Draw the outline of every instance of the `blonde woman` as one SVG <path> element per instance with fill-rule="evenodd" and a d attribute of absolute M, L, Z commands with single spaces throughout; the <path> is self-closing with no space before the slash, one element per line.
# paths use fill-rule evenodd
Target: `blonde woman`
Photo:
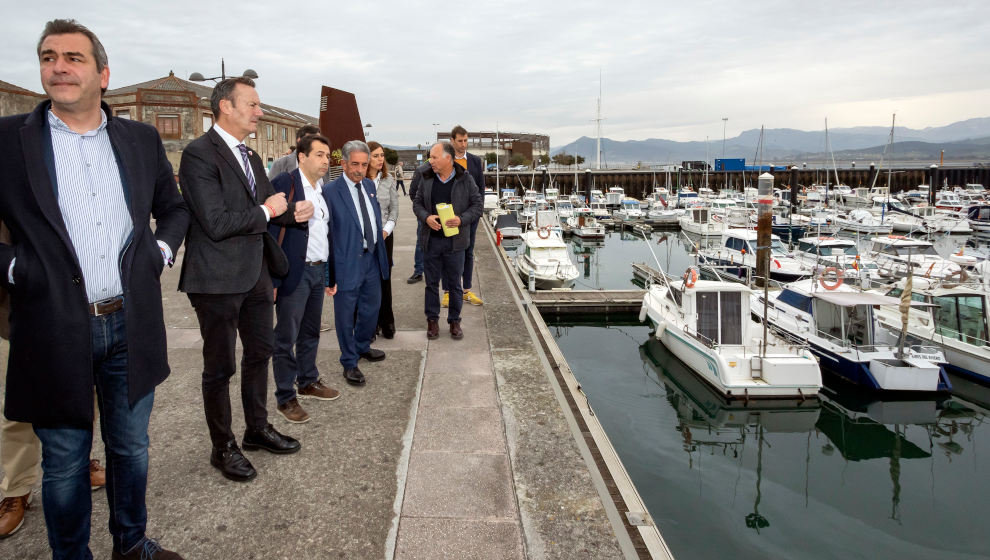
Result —
<path fill-rule="evenodd" d="M 391 276 L 391 269 L 393 265 L 393 244 L 392 233 L 398 218 L 398 197 L 395 177 L 389 173 L 383 146 L 377 142 L 372 141 L 367 143 L 371 151 L 366 177 L 374 181 L 376 186 L 376 198 L 380 206 L 383 224 L 382 236 L 385 242 L 389 268 L 389 279 L 382 280 L 381 293 L 381 303 L 378 321 L 378 331 L 387 339 L 393 338 L 396 329 L 392 305 Z"/>

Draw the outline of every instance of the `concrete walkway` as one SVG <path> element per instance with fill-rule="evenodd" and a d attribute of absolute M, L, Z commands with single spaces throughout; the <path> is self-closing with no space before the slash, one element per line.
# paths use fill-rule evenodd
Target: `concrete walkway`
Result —
<path fill-rule="evenodd" d="M 331 402 L 301 401 L 313 419 L 302 425 L 289 424 L 274 412 L 274 397 L 269 397 L 270 421 L 280 430 L 301 440 L 304 449 L 296 455 L 247 454 L 260 475 L 248 484 L 226 481 L 208 462 L 210 447 L 204 420 L 200 384 L 202 361 L 198 323 L 185 295 L 176 291 L 178 267 L 162 276 L 172 376 L 158 388 L 150 429 L 151 442 L 148 492 L 149 534 L 188 558 L 312 558 L 427 559 L 450 558 L 622 558 L 622 553 L 594 480 L 557 398 L 559 393 L 531 339 L 487 235 L 479 231 L 475 288 L 485 300 L 484 307 L 465 306 L 463 314 L 464 340 L 453 342 L 441 321 L 441 338 L 427 343 L 423 307 L 424 283 L 406 284 L 412 269 L 415 229 L 409 198 L 402 199 L 396 238 L 393 286 L 397 336 L 373 344 L 388 353 L 386 361 L 360 364 L 369 381 L 362 389 L 344 384 L 333 329 L 322 334 L 318 364 L 325 382 L 343 391 L 342 399 Z M 0 542 L 0 559 L 49 558 L 39 490 L 21 532 Z M 105 491 L 95 492 L 91 547 L 96 558 L 110 558 Z M 231 386 L 235 434 L 244 429 L 238 396 L 239 380 L 236 375 Z M 333 327 L 332 303 L 324 305 L 324 326 Z M 0 344 L 0 367 L 6 367 L 7 342 Z M 102 458 L 102 443 L 94 441 L 94 457 Z"/>

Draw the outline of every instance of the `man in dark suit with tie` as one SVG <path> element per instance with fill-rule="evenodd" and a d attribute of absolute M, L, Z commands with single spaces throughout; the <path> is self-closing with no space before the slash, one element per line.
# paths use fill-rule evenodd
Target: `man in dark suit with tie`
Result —
<path fill-rule="evenodd" d="M 241 366 L 241 398 L 247 427 L 241 444 L 245 450 L 263 449 L 280 455 L 299 451 L 299 442 L 276 431 L 268 421 L 266 405 L 268 366 L 273 347 L 273 288 L 270 273 L 283 276 L 288 267 L 285 256 L 268 232 L 269 221 L 281 224 L 304 223 L 312 216 L 313 206 L 307 201 L 288 204 L 283 193 L 276 193 L 265 174 L 260 157 L 242 143 L 255 130 L 262 113 L 259 97 L 250 78 L 239 77 L 222 80 L 213 90 L 210 104 L 217 123 L 205 134 L 190 143 L 183 152 L 179 172 L 182 193 L 192 214 L 178 289 L 187 293 L 197 315 L 203 340 L 204 366 L 202 384 L 205 412 L 212 445 L 211 464 L 230 480 L 249 481 L 258 474 L 239 448 L 231 428 L 231 408 L 228 387 L 235 370 L 235 339 L 239 333 L 243 347 Z"/>
<path fill-rule="evenodd" d="M 169 374 L 159 275 L 182 243 L 189 219 L 158 132 L 144 123 L 114 117 L 100 96 L 109 83 L 108 57 L 101 43 L 90 30 L 72 20 L 48 21 L 38 45 L 42 84 L 49 97 L 31 113 L 0 119 L 0 220 L 10 228 L 10 240 L 0 244 L 0 282 L 10 295 L 10 350 L 6 381 L 5 416 L 11 420 L 31 423 L 42 444 L 43 502 L 49 542 L 54 558 L 92 558 L 88 545 L 92 510 L 89 469 L 94 414 L 93 395 L 95 386 L 100 410 L 101 432 L 106 447 L 109 526 L 113 544 L 112 559 L 180 559 L 145 536 L 147 514 L 145 499 L 148 471 L 148 427 L 156 388 Z"/>
<path fill-rule="evenodd" d="M 389 270 L 385 245 L 380 235 L 383 229 L 380 207 L 375 200 L 376 192 L 374 182 L 365 178 L 370 157 L 370 148 L 364 142 L 355 140 L 345 143 L 341 149 L 344 175 L 323 188 L 323 195 L 331 212 L 330 227 L 331 248 L 328 287 L 337 287 L 334 296 L 335 328 L 341 353 L 340 361 L 344 369 L 343 375 L 349 384 L 361 386 L 367 381 L 357 365 L 360 357 L 370 361 L 385 360 L 385 352 L 369 347 L 376 329 L 381 297 L 381 281 L 388 278 Z"/>

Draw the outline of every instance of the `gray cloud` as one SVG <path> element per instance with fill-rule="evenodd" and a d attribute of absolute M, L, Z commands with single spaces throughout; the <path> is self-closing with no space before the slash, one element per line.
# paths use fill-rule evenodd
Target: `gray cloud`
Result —
<path fill-rule="evenodd" d="M 251 67 L 260 74 L 259 92 L 264 102 L 315 115 L 321 84 L 355 92 L 364 122 L 373 123 L 372 138 L 395 144 L 426 143 L 437 121 L 442 131 L 458 123 L 475 130 L 495 129 L 548 133 L 554 146 L 593 133 L 599 71 L 603 74 L 604 133 L 615 140 L 660 137 L 683 140 L 721 137 L 723 116 L 728 117 L 728 136 L 760 126 L 819 129 L 827 115 L 831 126 L 884 125 L 896 110 L 899 124 L 919 128 L 990 114 L 990 58 L 983 43 L 990 32 L 990 6 L 983 2 L 819 2 L 772 0 L 756 3 L 724 2 L 517 2 L 449 4 L 450 12 L 439 11 L 436 4 L 384 0 L 373 5 L 251 2 L 217 4 L 179 0 L 158 4 L 110 1 L 91 13 L 80 13 L 78 3 L 57 0 L 20 7 L 3 21 L 7 58 L 2 79 L 40 92 L 34 47 L 46 19 L 73 16 L 99 34 L 110 54 L 111 87 L 153 79 L 173 70 L 184 79 L 191 71 L 218 74 L 221 56 L 233 75 Z"/>

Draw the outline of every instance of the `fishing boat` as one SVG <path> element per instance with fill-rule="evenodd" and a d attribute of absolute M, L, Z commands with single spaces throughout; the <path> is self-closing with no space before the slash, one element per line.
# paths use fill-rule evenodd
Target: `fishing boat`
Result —
<path fill-rule="evenodd" d="M 579 274 L 578 269 L 570 259 L 566 245 L 559 233 L 553 231 L 547 227 L 523 232 L 522 237 L 525 247 L 524 251 L 515 258 L 515 268 L 524 283 L 528 283 L 531 274 L 534 279 L 536 289 L 543 290 L 566 288 L 572 287 Z"/>
<path fill-rule="evenodd" d="M 841 379 L 869 390 L 882 391 L 934 392 L 951 390 L 951 385 L 944 369 L 939 364 L 945 357 L 932 356 L 931 349 L 915 350 L 909 348 L 899 357 L 897 349 L 888 344 L 889 335 L 876 320 L 874 305 L 898 307 L 901 300 L 875 293 L 859 291 L 838 279 L 829 280 L 824 276 L 791 283 L 769 293 L 765 302 L 762 292 L 752 295 L 750 310 L 761 320 L 765 318 L 772 330 L 796 343 L 807 343 L 818 358 L 823 370 Z"/>
<path fill-rule="evenodd" d="M 563 220 L 572 216 L 574 212 L 574 207 L 570 200 L 559 198 L 554 200 L 554 207 L 559 218 Z"/>
<path fill-rule="evenodd" d="M 702 248 L 698 250 L 699 256 L 707 263 L 727 267 L 726 271 L 740 278 L 747 278 L 755 274 L 757 262 L 757 240 L 758 234 L 755 230 L 731 228 L 726 230 L 721 236 L 720 243 L 715 247 Z M 770 257 L 769 270 L 771 279 L 780 282 L 789 282 L 808 277 L 812 275 L 811 267 L 805 265 L 789 255 L 779 237 L 771 235 Z"/>
<path fill-rule="evenodd" d="M 624 188 L 617 186 L 613 186 L 608 189 L 605 202 L 610 207 L 616 207 L 620 206 L 625 197 Z"/>
<path fill-rule="evenodd" d="M 951 373 L 970 378 L 983 383 L 990 383 L 990 294 L 985 287 L 975 283 L 963 283 L 913 277 L 911 298 L 914 302 L 928 305 L 924 307 L 912 307 L 908 313 L 907 339 L 910 344 L 935 344 L 941 348 L 947 361 L 946 369 Z M 890 342 L 894 341 L 903 329 L 902 315 L 898 310 L 882 306 L 877 315 L 878 321 L 894 335 Z M 906 278 L 884 291 L 887 297 L 901 298 L 906 287 Z"/>
<path fill-rule="evenodd" d="M 869 255 L 877 264 L 881 276 L 894 279 L 901 278 L 909 274 L 931 278 L 948 278 L 961 275 L 962 271 L 960 265 L 940 256 L 935 249 L 933 243 L 918 239 L 914 239 L 899 235 L 871 237 Z"/>
<path fill-rule="evenodd" d="M 590 202 L 597 202 L 606 203 L 606 198 L 602 191 L 598 189 L 590 189 Z"/>
<path fill-rule="evenodd" d="M 594 201 L 590 203 L 589 207 L 593 215 L 598 219 L 611 218 L 611 213 L 604 202 L 598 201 Z"/>
<path fill-rule="evenodd" d="M 641 321 L 649 320 L 656 328 L 654 336 L 695 373 L 726 399 L 795 398 L 816 397 L 822 386 L 819 365 L 807 348 L 790 343 L 769 331 L 764 339 L 762 326 L 752 319 L 747 304 L 751 292 L 749 287 L 735 282 L 698 280 L 697 269 L 690 268 L 683 279 L 669 280 L 650 286 L 645 295 L 639 317 Z"/>
<path fill-rule="evenodd" d="M 552 204 L 558 199 L 559 195 L 559 189 L 552 187 L 548 187 L 545 189 L 544 196 L 545 200 L 550 204 Z"/>

